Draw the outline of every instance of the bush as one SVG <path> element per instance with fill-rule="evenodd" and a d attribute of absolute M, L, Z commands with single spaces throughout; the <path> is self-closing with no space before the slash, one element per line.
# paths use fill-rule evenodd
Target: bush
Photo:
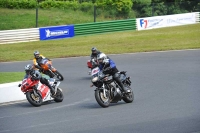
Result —
<path fill-rule="evenodd" d="M 17 9 L 30 9 L 35 8 L 37 3 L 36 4 L 36 0 L 0 0 L 0 7 L 5 8 L 15 9 L 13 8 Z"/>
<path fill-rule="evenodd" d="M 86 12 L 91 11 L 93 9 L 94 5 L 93 3 L 89 2 L 84 2 L 80 4 L 80 10 Z"/>

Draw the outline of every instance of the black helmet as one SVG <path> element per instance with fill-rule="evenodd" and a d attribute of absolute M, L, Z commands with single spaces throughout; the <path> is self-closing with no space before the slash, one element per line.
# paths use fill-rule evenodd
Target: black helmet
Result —
<path fill-rule="evenodd" d="M 94 47 L 91 49 L 92 53 L 93 54 L 97 54 L 97 50 L 98 51 L 96 47 Z"/>
<path fill-rule="evenodd" d="M 97 51 L 97 48 L 95 47 L 94 46 L 91 50 L 92 52 Z"/>
<path fill-rule="evenodd" d="M 28 74 L 33 70 L 33 65 L 29 64 L 28 63 L 25 67 L 25 71 L 27 75 Z"/>
<path fill-rule="evenodd" d="M 38 59 L 40 54 L 39 51 L 35 51 L 34 53 L 34 57 Z"/>

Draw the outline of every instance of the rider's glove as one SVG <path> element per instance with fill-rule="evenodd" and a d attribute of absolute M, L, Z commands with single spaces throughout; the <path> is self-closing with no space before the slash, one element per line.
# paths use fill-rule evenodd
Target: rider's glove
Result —
<path fill-rule="evenodd" d="M 51 59 L 47 58 L 46 57 L 47 60 L 52 61 Z"/>
<path fill-rule="evenodd" d="M 40 69 L 42 68 L 38 65 L 35 65 L 36 68 Z"/>

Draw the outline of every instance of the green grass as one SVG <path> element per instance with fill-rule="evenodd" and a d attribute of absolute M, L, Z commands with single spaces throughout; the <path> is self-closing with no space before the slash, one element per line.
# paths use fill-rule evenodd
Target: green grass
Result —
<path fill-rule="evenodd" d="M 0 72 L 0 84 L 5 83 L 13 82 L 17 81 L 21 81 L 23 78 L 25 74 L 24 72 Z"/>
<path fill-rule="evenodd" d="M 0 84 L 13 82 L 17 81 L 21 81 L 24 77 L 25 76 L 25 72 L 0 72 Z M 48 75 L 42 74 L 42 77 L 49 79 L 50 77 Z"/>
<path fill-rule="evenodd" d="M 93 12 L 86 12 L 69 10 L 53 9 L 43 10 L 45 9 L 39 9 L 38 12 L 38 27 L 43 27 L 50 26 L 61 25 L 76 24 L 83 23 L 94 22 Z M 29 28 L 35 28 L 36 26 L 36 9 L 14 9 L 0 8 L 0 30 L 20 29 Z M 111 18 L 106 18 L 103 16 L 98 16 L 96 19 L 97 22 L 111 20 Z"/>

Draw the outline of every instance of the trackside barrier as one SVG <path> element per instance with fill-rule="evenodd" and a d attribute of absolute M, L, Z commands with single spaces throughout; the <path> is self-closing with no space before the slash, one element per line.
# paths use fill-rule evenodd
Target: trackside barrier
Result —
<path fill-rule="evenodd" d="M 0 84 L 0 92 L 2 95 L 0 98 L 0 104 L 3 103 L 9 102 L 22 100 L 26 99 L 26 97 L 22 91 L 21 93 L 21 89 L 22 88 L 18 87 L 19 82 L 20 83 L 22 82 L 21 81 L 10 83 Z"/>
<path fill-rule="evenodd" d="M 151 17 L 141 18 L 137 18 L 137 30 L 142 30 L 158 28 L 168 27 L 173 26 L 177 26 L 190 24 L 194 24 L 199 22 L 199 12 L 194 12 L 192 13 L 177 14 L 171 15 L 159 16 Z"/>
<path fill-rule="evenodd" d="M 196 23 L 199 23 L 200 21 L 200 12 L 197 12 L 195 13 L 196 17 Z"/>
<path fill-rule="evenodd" d="M 132 30 L 136 30 L 136 19 L 128 19 L 126 20 L 118 20 L 114 21 L 100 22 L 91 23 L 79 24 L 75 24 L 74 26 L 75 32 L 75 36 L 84 35 L 100 33 L 111 32 L 119 31 Z"/>
<path fill-rule="evenodd" d="M 0 31 L 0 44 L 4 44 L 15 43 L 23 42 L 38 41 L 40 40 L 39 33 L 39 29 L 37 28 L 30 28 L 28 29 L 9 30 L 6 30 Z"/>
<path fill-rule="evenodd" d="M 74 35 L 74 25 L 65 25 L 61 26 L 57 26 L 47 27 L 43 27 L 39 28 L 40 36 L 40 40 L 46 40 L 59 39 L 73 37 Z"/>

